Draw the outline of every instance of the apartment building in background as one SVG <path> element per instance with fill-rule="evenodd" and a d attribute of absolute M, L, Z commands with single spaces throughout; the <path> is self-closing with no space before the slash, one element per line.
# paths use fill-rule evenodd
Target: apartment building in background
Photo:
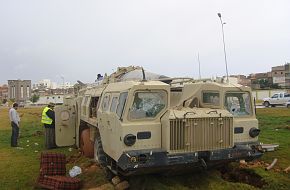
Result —
<path fill-rule="evenodd" d="M 0 86 L 0 104 L 5 98 L 7 101 L 8 97 L 8 85 L 4 84 L 5 85 Z"/>
<path fill-rule="evenodd" d="M 23 80 L 17 79 L 19 80 L 8 80 L 8 99 L 12 99 L 16 102 L 21 103 L 21 102 L 25 103 L 26 101 L 30 99 L 31 95 L 31 80 Z"/>

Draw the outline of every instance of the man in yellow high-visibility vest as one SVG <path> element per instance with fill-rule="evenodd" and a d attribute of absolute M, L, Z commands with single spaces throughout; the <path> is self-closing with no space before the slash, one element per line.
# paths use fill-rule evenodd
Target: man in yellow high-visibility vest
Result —
<path fill-rule="evenodd" d="M 54 103 L 50 103 L 43 109 L 42 113 L 42 117 L 41 121 L 44 125 L 45 137 L 45 148 L 48 149 L 56 148 L 55 139 L 55 113 L 53 109 L 54 109 Z"/>

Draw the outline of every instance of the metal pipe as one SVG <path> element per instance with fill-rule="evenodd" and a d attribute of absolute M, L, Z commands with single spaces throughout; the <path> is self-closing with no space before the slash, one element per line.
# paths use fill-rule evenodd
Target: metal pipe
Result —
<path fill-rule="evenodd" d="M 276 157 L 271 164 L 272 165 L 270 165 L 264 169 L 267 171 L 273 168 L 275 164 L 276 164 L 278 159 Z"/>

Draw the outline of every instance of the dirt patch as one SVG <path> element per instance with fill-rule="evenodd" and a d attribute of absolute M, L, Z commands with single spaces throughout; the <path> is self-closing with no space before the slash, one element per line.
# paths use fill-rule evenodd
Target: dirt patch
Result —
<path fill-rule="evenodd" d="M 220 169 L 221 175 L 221 177 L 226 181 L 233 182 L 244 183 L 253 186 L 257 188 L 261 188 L 265 185 L 267 185 L 268 184 L 264 181 L 263 181 L 262 177 L 250 170 L 248 170 L 244 168 L 233 168 L 226 166 Z"/>
<path fill-rule="evenodd" d="M 34 136 L 43 136 L 44 134 L 44 132 L 42 131 L 36 131 L 36 132 L 31 135 Z"/>
<path fill-rule="evenodd" d="M 82 154 L 81 152 L 76 153 L 78 154 L 74 154 L 68 157 L 67 156 L 66 162 L 69 163 L 74 164 L 78 162 L 79 160 L 80 158 L 81 160 Z"/>

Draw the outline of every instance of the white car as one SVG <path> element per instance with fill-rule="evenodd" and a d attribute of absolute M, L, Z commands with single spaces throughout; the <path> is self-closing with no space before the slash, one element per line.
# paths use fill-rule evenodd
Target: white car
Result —
<path fill-rule="evenodd" d="M 285 104 L 286 107 L 289 108 L 290 108 L 290 100 L 288 100 Z"/>

